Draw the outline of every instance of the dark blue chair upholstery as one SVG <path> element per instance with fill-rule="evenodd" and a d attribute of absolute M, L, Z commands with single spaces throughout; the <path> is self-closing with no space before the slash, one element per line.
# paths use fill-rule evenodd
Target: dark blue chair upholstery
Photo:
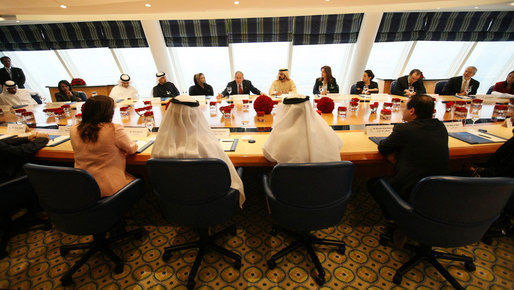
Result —
<path fill-rule="evenodd" d="M 353 84 L 350 89 L 350 94 L 351 94 L 354 95 L 352 94 L 357 94 L 356 89 L 356 84 Z"/>
<path fill-rule="evenodd" d="M 66 167 L 47 166 L 32 164 L 26 164 L 24 168 L 38 196 L 41 205 L 48 215 L 53 225 L 60 231 L 75 235 L 93 235 L 93 242 L 62 246 L 59 251 L 63 257 L 71 250 L 88 249 L 81 259 L 64 274 L 61 280 L 63 286 L 73 283 L 72 276 L 95 252 L 100 251 L 116 263 L 114 273 L 123 273 L 123 261 L 110 249 L 109 244 L 130 236 L 141 238 L 144 231 L 138 230 L 126 232 L 121 228 L 121 234 L 113 236 L 112 230 L 119 224 L 125 214 L 130 208 L 143 194 L 143 183 L 141 179 L 135 179 L 112 196 L 101 198 L 100 190 L 94 178 L 86 170 Z M 108 239 L 107 232 L 111 232 Z"/>
<path fill-rule="evenodd" d="M 390 94 L 393 94 L 394 89 L 397 81 L 395 80 L 396 81 L 392 81 L 390 85 Z"/>
<path fill-rule="evenodd" d="M 32 99 L 35 101 L 36 101 L 37 104 L 42 104 L 41 96 L 37 93 L 33 93 L 35 94 L 31 94 Z"/>
<path fill-rule="evenodd" d="M 78 91 L 78 94 L 80 98 L 82 101 L 86 101 L 87 100 L 87 96 L 85 92 L 83 91 Z"/>
<path fill-rule="evenodd" d="M 337 246 L 340 254 L 344 255 L 345 245 L 343 241 L 316 238 L 309 233 L 309 231 L 322 229 L 339 224 L 345 212 L 346 205 L 351 195 L 351 188 L 354 172 L 354 164 L 348 161 L 336 161 L 338 162 L 314 163 L 284 163 L 276 165 L 273 169 L 269 179 L 267 175 L 263 176 L 263 182 L 271 213 L 272 220 L 274 225 L 296 237 L 296 241 L 271 257 L 267 262 L 269 269 L 276 268 L 276 261 L 300 246 L 305 247 L 317 270 L 318 276 L 313 279 L 321 286 L 325 281 L 325 272 L 313 248 L 313 244 L 323 244 Z"/>
<path fill-rule="evenodd" d="M 165 247 L 162 260 L 166 261 L 171 258 L 172 252 L 193 248 L 200 248 L 188 278 L 187 286 L 190 290 L 196 285 L 194 280 L 205 253 L 210 249 L 235 260 L 233 267 L 237 269 L 241 268 L 241 256 L 215 244 L 215 240 L 227 232 L 236 233 L 235 225 L 210 236 L 208 232 L 209 227 L 227 222 L 231 217 L 238 206 L 239 196 L 239 191 L 231 188 L 231 179 L 229 170 L 225 162 L 219 159 L 211 158 L 196 158 L 194 159 L 151 159 L 147 161 L 147 168 L 154 192 L 159 199 L 163 214 L 168 221 L 174 224 L 193 227 L 199 236 L 199 240 L 175 246 Z M 237 173 L 242 174 L 241 169 Z"/>
<path fill-rule="evenodd" d="M 438 81 L 435 85 L 434 93 L 437 94 L 442 94 L 442 92 L 444 88 L 448 82 L 447 80 L 443 81 Z"/>
<path fill-rule="evenodd" d="M 492 86 L 490 86 L 486 93 L 487 94 L 491 94 L 493 90 L 494 86 L 493 84 Z"/>
<path fill-rule="evenodd" d="M 436 259 L 441 259 L 462 261 L 468 271 L 474 271 L 475 266 L 471 257 L 460 255 L 454 255 L 432 250 L 432 247 L 461 247 L 479 241 L 492 223 L 496 220 L 514 190 L 514 178 L 480 178 L 464 177 L 434 176 L 424 178 L 416 185 L 411 194 L 408 201 L 402 199 L 384 179 L 380 180 L 384 193 L 382 201 L 387 211 L 393 218 L 401 232 L 411 239 L 419 242 L 420 246 L 414 247 L 410 245 L 405 245 L 417 254 L 409 261 L 398 269 L 393 279 L 393 283 L 400 284 L 404 274 L 410 270 L 423 260 L 427 260 L 456 288 L 461 289 L 462 287 Z M 381 244 L 386 243 L 387 237 L 381 236 Z"/>

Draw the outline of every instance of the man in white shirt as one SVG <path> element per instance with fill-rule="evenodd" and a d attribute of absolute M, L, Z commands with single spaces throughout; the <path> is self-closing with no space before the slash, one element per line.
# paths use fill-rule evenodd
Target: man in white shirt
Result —
<path fill-rule="evenodd" d="M 38 104 L 30 95 L 36 93 L 26 89 L 19 89 L 14 81 L 9 80 L 4 83 L 2 94 L 0 94 L 0 105 L 8 105 L 12 106 L 23 105 L 27 105 Z"/>
<path fill-rule="evenodd" d="M 121 74 L 120 78 L 118 81 L 118 85 L 112 88 L 111 93 L 110 91 L 109 97 L 113 98 L 114 100 L 121 99 L 137 99 L 138 97 L 138 92 L 136 88 L 132 86 L 130 82 L 131 80 L 130 76 L 126 74 Z"/>
<path fill-rule="evenodd" d="M 270 88 L 269 91 L 269 96 L 274 95 L 279 96 L 283 94 L 297 94 L 297 90 L 294 81 L 290 79 L 288 69 L 280 69 L 276 80 L 272 83 Z"/>

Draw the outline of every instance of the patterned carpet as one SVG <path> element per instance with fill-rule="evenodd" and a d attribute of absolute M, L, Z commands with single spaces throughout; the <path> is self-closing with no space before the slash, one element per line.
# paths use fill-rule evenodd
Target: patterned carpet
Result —
<path fill-rule="evenodd" d="M 300 249 L 279 260 L 276 269 L 267 270 L 266 259 L 292 241 L 290 237 L 280 234 L 274 237 L 270 234 L 271 220 L 267 212 L 260 176 L 263 170 L 257 169 L 245 170 L 245 184 L 247 199 L 244 210 L 238 212 L 227 225 L 235 223 L 238 227 L 237 236 L 228 235 L 221 239 L 224 246 L 241 254 L 243 266 L 239 271 L 232 268 L 230 259 L 221 257 L 215 253 L 207 254 L 196 280 L 198 288 L 203 289 L 294 289 L 319 289 L 312 277 L 316 271 L 306 252 Z M 316 232 L 316 236 L 343 239 L 347 245 L 346 255 L 339 255 L 334 248 L 322 245 L 317 253 L 327 273 L 324 289 L 363 288 L 388 289 L 395 288 L 417 289 L 452 288 L 433 267 L 423 262 L 405 276 L 400 287 L 391 282 L 396 269 L 413 254 L 401 249 L 379 245 L 379 234 L 384 231 L 381 213 L 376 204 L 365 191 L 364 181 L 358 179 L 354 184 L 354 193 L 342 222 L 335 227 Z M 165 246 L 196 239 L 194 232 L 188 228 L 170 225 L 160 215 L 157 199 L 150 193 L 129 213 L 128 228 L 144 227 L 149 233 L 142 241 L 132 241 L 120 245 L 114 250 L 126 261 L 124 272 L 120 274 L 112 274 L 113 266 L 102 254 L 96 254 L 73 276 L 75 283 L 70 289 L 183 289 L 197 250 L 188 250 L 175 253 L 167 263 L 160 257 Z M 90 241 L 91 237 L 80 237 L 64 234 L 53 229 L 49 231 L 35 230 L 13 236 L 8 246 L 9 257 L 0 261 L 0 288 L 36 288 L 49 289 L 61 287 L 59 278 L 81 255 L 80 251 L 71 252 L 64 258 L 59 255 L 59 245 Z M 447 250 L 452 253 L 472 255 L 478 268 L 473 273 L 467 272 L 461 262 L 442 262 L 466 289 L 514 289 L 514 240 L 510 238 L 501 238 L 488 245 L 480 242 L 469 246 Z"/>

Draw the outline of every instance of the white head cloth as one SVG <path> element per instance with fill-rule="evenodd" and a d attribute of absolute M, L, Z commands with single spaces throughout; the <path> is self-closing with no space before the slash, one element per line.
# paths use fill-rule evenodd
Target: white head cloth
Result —
<path fill-rule="evenodd" d="M 38 103 L 31 97 L 31 94 L 36 94 L 36 93 L 26 89 L 19 89 L 15 83 L 16 82 L 10 81 L 6 81 L 3 87 L 2 92 L 0 95 L 0 105 L 8 105 L 12 106 L 23 105 L 34 105 Z M 17 89 L 16 94 L 11 94 L 7 89 L 11 87 L 16 87 Z"/>
<path fill-rule="evenodd" d="M 113 98 L 114 100 L 121 99 L 129 99 L 127 98 L 137 99 L 138 97 L 138 91 L 133 85 L 132 87 L 132 82 L 129 76 L 125 74 L 122 74 L 119 79 L 118 81 L 118 85 L 113 87 L 110 92 L 109 97 Z M 121 79 L 123 78 L 127 79 L 125 78 L 128 77 L 128 81 L 129 85 L 128 87 L 123 87 L 121 83 L 125 81 Z"/>
<path fill-rule="evenodd" d="M 284 102 L 298 100 L 299 103 L 293 104 L 279 104 L 273 125 L 273 129 L 262 149 L 265 158 L 272 162 L 283 163 L 299 163 L 340 161 L 340 149 L 343 143 L 339 137 L 320 115 L 314 111 L 312 105 L 308 100 L 300 102 L 307 97 L 300 95 L 284 98 Z"/>
<path fill-rule="evenodd" d="M 221 146 L 218 140 L 212 132 L 205 118 L 199 108 L 181 104 L 171 103 L 166 111 L 162 120 L 153 148 L 151 155 L 152 158 L 218 158 L 224 161 L 227 165 L 229 169 L 231 178 L 231 188 L 237 189 L 240 192 L 239 203 L 241 207 L 245 200 L 243 183 L 238 175 L 234 166 Z M 195 98 L 185 95 L 180 95 L 174 99 L 181 102 L 189 102 L 193 103 L 197 102 Z"/>

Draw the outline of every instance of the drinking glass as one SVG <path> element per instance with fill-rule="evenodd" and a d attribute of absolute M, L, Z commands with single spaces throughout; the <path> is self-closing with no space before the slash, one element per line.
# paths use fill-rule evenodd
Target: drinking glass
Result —
<path fill-rule="evenodd" d="M 480 115 L 480 111 L 478 110 L 472 110 L 470 114 L 471 120 L 472 118 L 473 126 L 474 128 L 475 124 L 475 123 L 478 119 L 479 121 Z"/>
<path fill-rule="evenodd" d="M 408 91 L 409 89 L 410 94 L 414 93 L 414 87 L 413 86 L 409 86 Z"/>
<path fill-rule="evenodd" d="M 363 88 L 363 94 L 367 95 L 368 93 L 368 91 L 369 87 L 365 85 Z"/>
<path fill-rule="evenodd" d="M 318 89 L 319 89 L 319 94 L 321 94 L 323 90 L 323 85 L 320 85 Z"/>
<path fill-rule="evenodd" d="M 468 96 L 472 89 L 472 86 L 471 85 L 466 88 L 465 89 L 466 96 Z"/>
<path fill-rule="evenodd" d="M 232 86 L 231 88 L 230 86 L 226 88 L 228 95 L 230 96 L 232 92 Z"/>
<path fill-rule="evenodd" d="M 145 127 L 151 132 L 152 132 L 152 128 L 153 129 L 155 124 L 154 123 L 154 119 L 153 115 L 151 116 L 145 116 Z"/>

